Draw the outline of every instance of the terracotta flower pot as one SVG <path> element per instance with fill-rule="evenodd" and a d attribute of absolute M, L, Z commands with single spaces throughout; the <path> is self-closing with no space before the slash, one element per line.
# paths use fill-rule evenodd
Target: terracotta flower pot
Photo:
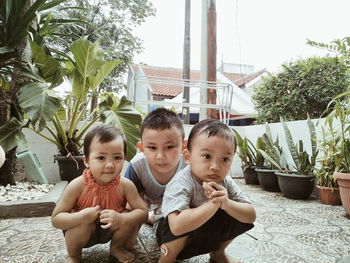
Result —
<path fill-rule="evenodd" d="M 334 176 L 337 180 L 339 187 L 342 204 L 344 208 L 346 213 L 346 217 L 350 218 L 350 174 L 344 173 L 335 172 L 334 175 Z"/>
<path fill-rule="evenodd" d="M 340 205 L 342 204 L 340 194 L 339 187 L 329 187 L 316 185 L 319 190 L 319 194 L 321 203 L 329 205 Z"/>

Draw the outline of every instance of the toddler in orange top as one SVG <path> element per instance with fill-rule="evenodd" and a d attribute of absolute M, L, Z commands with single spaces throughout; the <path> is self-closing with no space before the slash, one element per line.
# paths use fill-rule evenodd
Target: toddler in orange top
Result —
<path fill-rule="evenodd" d="M 64 229 L 66 245 L 70 262 L 80 262 L 82 249 L 101 243 L 106 243 L 111 240 L 110 249 L 111 254 L 121 262 L 131 262 L 135 256 L 129 251 L 135 244 L 136 240 L 129 234 L 141 224 L 147 221 L 147 207 L 139 195 L 135 186 L 131 181 L 120 175 L 127 151 L 125 135 L 117 128 L 109 125 L 101 125 L 92 129 L 86 136 L 84 142 L 84 161 L 86 168 L 83 174 L 69 183 L 54 210 L 51 217 L 53 227 Z M 131 211 L 125 209 L 127 202 L 130 206 Z"/>

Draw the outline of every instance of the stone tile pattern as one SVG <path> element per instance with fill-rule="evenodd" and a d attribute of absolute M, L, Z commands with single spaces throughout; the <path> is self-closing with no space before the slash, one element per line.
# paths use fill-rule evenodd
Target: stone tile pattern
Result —
<path fill-rule="evenodd" d="M 305 201 L 286 199 L 282 194 L 264 191 L 259 186 L 245 185 L 243 179 L 234 179 L 249 196 L 257 209 L 257 220 L 253 229 L 235 239 L 233 243 L 228 247 L 228 252 L 245 263 L 271 263 L 275 262 L 282 263 L 300 262 L 315 263 L 329 263 L 336 262 L 350 253 L 350 220 L 346 218 L 343 206 L 330 206 L 321 204 L 318 199 L 310 199 Z M 34 217 L 30 218 L 22 218 L 0 219 L 0 263 L 11 262 L 19 262 L 40 263 L 49 262 L 58 263 L 66 261 L 67 254 L 62 231 L 52 228 L 49 217 Z M 137 245 L 134 252 L 136 256 L 135 263 L 148 263 L 157 262 L 159 251 L 151 226 L 143 225 L 139 232 Z M 83 251 L 84 262 L 119 262 L 108 254 L 109 244 L 95 246 Z M 202 255 L 183 262 L 198 263 L 209 262 L 209 255 Z"/>

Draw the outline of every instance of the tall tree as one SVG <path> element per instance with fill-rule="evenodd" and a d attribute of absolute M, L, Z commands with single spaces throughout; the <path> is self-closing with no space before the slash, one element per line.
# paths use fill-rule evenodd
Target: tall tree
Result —
<path fill-rule="evenodd" d="M 76 8 L 71 8 L 63 9 L 60 13 L 60 17 L 83 20 L 87 22 L 79 27 L 72 27 L 67 23 L 64 28 L 65 36 L 53 39 L 57 45 L 68 47 L 64 44 L 70 41 L 70 44 L 77 39 L 83 36 L 88 36 L 88 40 L 94 42 L 99 38 L 101 47 L 104 49 L 109 60 L 121 60 L 121 63 L 117 66 L 106 80 L 101 84 L 100 89 L 107 91 L 112 91 L 119 92 L 119 89 L 125 86 L 123 78 L 128 69 L 128 65 L 132 62 L 134 55 L 142 51 L 142 40 L 133 33 L 134 29 L 147 19 L 146 18 L 155 14 L 155 10 L 149 0 L 93 0 L 89 1 L 83 0 L 70 0 L 66 5 L 76 6 Z"/>

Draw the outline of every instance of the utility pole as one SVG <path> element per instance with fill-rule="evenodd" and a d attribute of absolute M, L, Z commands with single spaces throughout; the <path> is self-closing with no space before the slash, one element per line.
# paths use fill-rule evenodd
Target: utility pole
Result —
<path fill-rule="evenodd" d="M 206 83 L 207 79 L 207 62 L 208 64 L 207 55 L 207 33 L 208 21 L 207 17 L 208 9 L 208 0 L 202 0 L 202 4 L 201 25 L 201 47 L 200 76 L 201 83 Z M 203 104 L 207 104 L 207 93 L 205 88 L 201 87 L 200 90 L 200 104 L 205 105 Z M 207 118 L 207 110 L 204 108 L 200 108 L 200 113 L 199 120 L 202 120 Z"/>
<path fill-rule="evenodd" d="M 189 92 L 190 86 L 189 88 L 190 72 L 190 42 L 191 44 L 190 37 L 190 22 L 191 4 L 191 0 L 185 0 L 185 32 L 184 39 L 183 60 L 183 76 L 184 84 L 183 99 L 183 103 L 189 103 L 190 91 Z M 182 110 L 182 116 L 185 124 L 189 124 L 190 115 L 189 108 L 190 107 L 183 107 Z"/>
<path fill-rule="evenodd" d="M 207 33 L 208 37 L 207 42 L 208 40 L 207 57 L 207 69 L 208 67 L 207 76 L 207 81 L 215 83 L 211 85 L 216 85 L 216 67 L 217 69 L 216 62 L 217 45 L 216 40 L 216 0 L 209 0 L 208 14 L 208 22 Z M 216 104 L 216 89 L 207 89 L 207 104 Z M 217 109 L 208 109 L 208 118 L 217 118 Z"/>

